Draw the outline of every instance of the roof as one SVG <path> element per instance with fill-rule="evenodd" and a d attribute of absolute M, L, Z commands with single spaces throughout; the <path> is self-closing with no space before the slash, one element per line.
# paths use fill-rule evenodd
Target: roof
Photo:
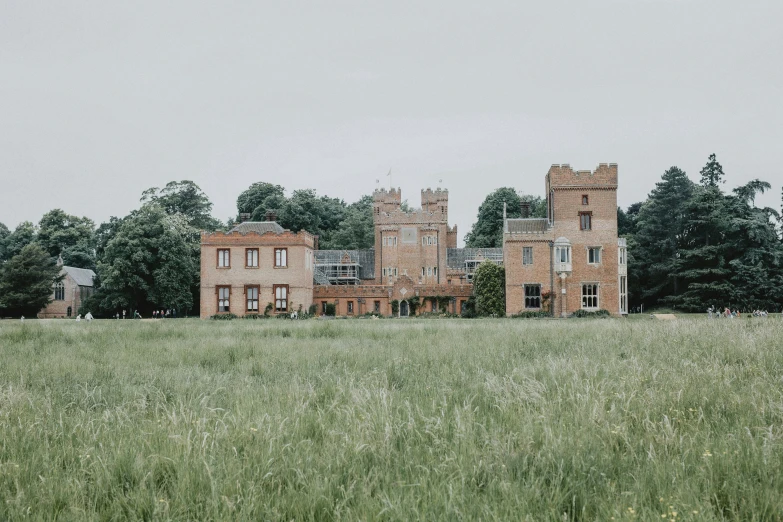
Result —
<path fill-rule="evenodd" d="M 507 219 L 507 229 L 508 233 L 541 233 L 549 231 L 549 224 L 547 218 L 517 218 L 515 219 Z"/>
<path fill-rule="evenodd" d="M 238 224 L 228 231 L 229 234 L 235 232 L 237 232 L 243 235 L 253 232 L 260 234 L 263 234 L 267 232 L 271 232 L 277 234 L 284 232 L 284 230 L 276 221 L 263 221 L 259 222 L 247 221 Z"/>
<path fill-rule="evenodd" d="M 61 267 L 75 282 L 78 286 L 93 287 L 93 281 L 96 275 L 93 270 L 66 266 Z"/>

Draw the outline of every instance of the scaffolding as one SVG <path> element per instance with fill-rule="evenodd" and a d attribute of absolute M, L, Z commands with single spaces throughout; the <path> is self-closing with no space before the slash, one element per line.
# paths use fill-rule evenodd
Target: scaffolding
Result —
<path fill-rule="evenodd" d="M 483 262 L 488 260 L 498 265 L 503 265 L 503 248 L 449 248 L 447 251 L 447 268 L 460 270 L 464 272 L 464 277 L 466 281 L 471 282 L 476 268 Z"/>
<path fill-rule="evenodd" d="M 317 285 L 358 285 L 363 280 L 374 280 L 374 268 L 375 261 L 374 250 L 315 250 L 315 269 L 314 280 Z"/>

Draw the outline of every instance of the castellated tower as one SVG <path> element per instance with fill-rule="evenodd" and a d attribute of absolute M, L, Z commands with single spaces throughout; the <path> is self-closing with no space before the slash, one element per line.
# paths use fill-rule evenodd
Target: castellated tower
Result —
<path fill-rule="evenodd" d="M 376 283 L 381 284 L 391 284 L 403 277 L 407 277 L 417 284 L 438 284 L 446 281 L 447 256 L 447 248 L 456 242 L 456 228 L 452 229 L 448 227 L 448 191 L 440 188 L 434 190 L 428 188 L 421 191 L 421 208 L 405 213 L 401 208 L 402 197 L 400 189 L 378 189 L 373 193 L 375 236 L 375 265 Z"/>

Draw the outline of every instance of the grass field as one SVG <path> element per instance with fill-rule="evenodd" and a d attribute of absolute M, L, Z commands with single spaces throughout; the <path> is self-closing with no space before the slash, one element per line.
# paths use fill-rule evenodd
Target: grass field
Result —
<path fill-rule="evenodd" d="M 777 318 L 709 321 L 702 317 L 667 322 L 648 320 L 569 320 L 197 321 L 0 322 L 0 519 L 116 520 L 121 519 L 228 520 L 780 520 L 783 513 L 783 321 Z"/>

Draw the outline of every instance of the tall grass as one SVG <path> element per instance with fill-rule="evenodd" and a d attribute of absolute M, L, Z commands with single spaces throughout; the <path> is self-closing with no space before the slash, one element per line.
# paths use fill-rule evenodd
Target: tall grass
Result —
<path fill-rule="evenodd" d="M 495 320 L 202 322 L 195 320 L 0 323 L 0 520 L 43 519 L 78 520 L 145 519 L 196 520 L 412 520 L 542 520 L 766 520 L 783 518 L 783 321 L 682 319 L 674 322 L 606 320 L 534 321 Z"/>

